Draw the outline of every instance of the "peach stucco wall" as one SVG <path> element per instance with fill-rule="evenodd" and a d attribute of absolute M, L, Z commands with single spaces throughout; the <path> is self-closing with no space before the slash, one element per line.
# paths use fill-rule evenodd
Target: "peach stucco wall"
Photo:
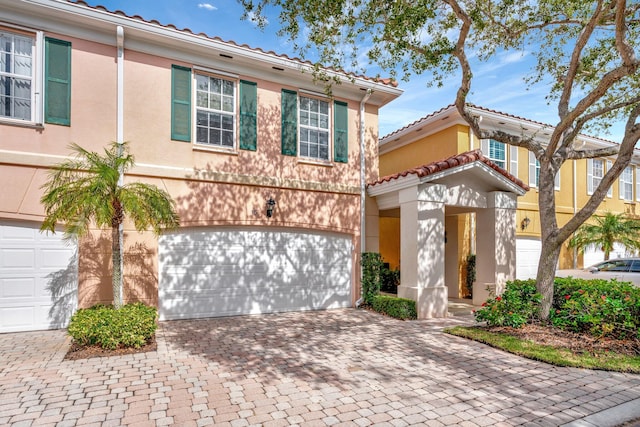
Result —
<path fill-rule="evenodd" d="M 280 96 L 282 86 L 248 74 L 238 77 L 258 83 L 258 151 L 239 150 L 224 152 L 202 149 L 191 143 L 171 140 L 171 64 L 192 65 L 125 49 L 124 78 L 124 137 L 136 159 L 136 166 L 126 178 L 126 182 L 139 181 L 153 183 L 168 191 L 176 203 L 183 227 L 241 226 L 254 227 L 283 227 L 338 232 L 350 236 L 353 242 L 353 289 L 359 288 L 360 218 L 360 192 L 359 101 L 340 99 L 348 103 L 349 137 L 349 163 L 314 164 L 293 156 L 283 156 L 280 152 Z M 117 68 L 115 47 L 54 34 L 47 35 L 72 42 L 71 126 L 46 124 L 41 128 L 10 126 L 0 122 L 0 149 L 11 153 L 0 160 L 0 173 L 9 185 L 0 186 L 0 217 L 41 222 L 44 212 L 39 201 L 42 194 L 40 187 L 45 182 L 48 168 L 69 154 L 68 146 L 72 141 L 92 151 L 100 151 L 116 138 Z M 125 228 L 125 301 L 139 300 L 157 305 L 158 267 L 157 263 L 158 239 L 149 232 L 139 233 L 127 222 Z M 110 231 L 93 230 L 91 234 L 80 241 L 79 280 L 79 306 L 85 307 L 98 302 L 109 303 L 112 298 L 111 288 Z M 366 105 L 366 181 L 370 182 L 378 177 L 377 146 L 378 123 L 376 106 Z M 264 216 L 265 200 L 272 196 L 277 203 L 273 218 Z M 283 87 L 298 91 L 299 87 Z M 377 229 L 372 238 L 377 238 Z"/>

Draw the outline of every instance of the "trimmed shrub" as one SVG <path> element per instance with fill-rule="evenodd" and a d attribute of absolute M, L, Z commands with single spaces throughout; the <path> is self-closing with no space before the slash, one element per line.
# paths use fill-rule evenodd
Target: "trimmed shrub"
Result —
<path fill-rule="evenodd" d="M 371 305 L 374 311 L 385 314 L 392 317 L 403 320 L 408 319 L 416 319 L 417 317 L 416 305 L 415 301 L 403 298 L 382 295 L 378 295 L 373 298 Z"/>
<path fill-rule="evenodd" d="M 366 304 L 372 304 L 373 298 L 380 292 L 381 282 L 381 273 L 383 266 L 382 258 L 379 253 L 369 252 L 363 252 L 361 262 L 363 271 L 362 274 L 362 295 L 363 299 Z"/>
<path fill-rule="evenodd" d="M 112 306 L 97 305 L 87 309 L 79 309 L 72 317 L 68 328 L 68 332 L 76 343 L 81 346 L 96 345 L 111 350 L 123 347 L 132 347 L 139 348 L 144 345 L 154 336 L 157 326 L 156 320 L 157 316 L 157 309 L 140 303 L 131 303 L 116 311 Z"/>
<path fill-rule="evenodd" d="M 640 288 L 613 280 L 609 281 L 599 279 L 589 280 L 569 278 L 556 278 L 555 283 L 554 299 L 550 317 L 552 324 L 556 327 L 576 332 L 586 333 L 598 337 L 608 337 L 620 339 L 640 338 Z"/>
<path fill-rule="evenodd" d="M 493 297 L 489 299 L 483 304 L 483 308 L 475 312 L 475 317 L 478 322 L 485 321 L 490 326 L 503 326 L 520 327 L 534 320 L 538 311 L 541 296 L 537 293 L 535 280 L 516 280 L 508 283 L 502 295 Z"/>

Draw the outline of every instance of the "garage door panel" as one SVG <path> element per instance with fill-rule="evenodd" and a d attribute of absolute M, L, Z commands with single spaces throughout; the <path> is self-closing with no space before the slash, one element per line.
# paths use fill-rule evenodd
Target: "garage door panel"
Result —
<path fill-rule="evenodd" d="M 539 260 L 541 252 L 541 242 L 539 239 L 529 238 L 516 238 L 516 278 L 524 280 L 534 278 L 536 277 Z"/>
<path fill-rule="evenodd" d="M 0 332 L 10 332 L 36 330 L 65 327 L 77 305 L 77 261 L 75 245 L 63 240 L 61 234 L 43 234 L 39 232 L 39 225 L 34 223 L 0 222 Z"/>
<path fill-rule="evenodd" d="M 271 231 L 230 229 L 226 230 L 188 230 L 162 236 L 160 240 L 160 284 L 159 288 L 160 314 L 162 319 L 220 316 L 340 307 L 350 306 L 351 300 L 351 237 L 337 235 L 277 230 Z"/>

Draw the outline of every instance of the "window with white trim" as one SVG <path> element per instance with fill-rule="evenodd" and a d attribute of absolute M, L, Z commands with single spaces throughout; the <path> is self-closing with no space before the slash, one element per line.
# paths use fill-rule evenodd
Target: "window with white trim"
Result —
<path fill-rule="evenodd" d="M 538 188 L 539 186 L 540 164 L 533 153 L 529 151 L 529 186 L 534 188 Z M 560 170 L 558 170 L 554 178 L 554 190 L 559 192 L 560 188 Z"/>
<path fill-rule="evenodd" d="M 587 159 L 587 193 L 591 196 L 600 183 L 604 175 L 605 170 L 604 161 L 603 159 Z"/>
<path fill-rule="evenodd" d="M 35 69 L 34 65 L 35 51 L 35 36 L 31 37 L 18 33 L 14 33 L 0 28 L 0 117 L 29 121 L 33 121 L 35 114 Z"/>
<path fill-rule="evenodd" d="M 639 167 L 635 167 L 635 175 L 636 195 L 636 201 L 640 201 L 640 169 Z"/>
<path fill-rule="evenodd" d="M 620 176 L 619 181 L 619 198 L 628 201 L 633 201 L 633 171 L 632 167 L 628 167 L 623 170 Z"/>
<path fill-rule="evenodd" d="M 235 144 L 236 120 L 236 82 L 218 77 L 196 73 L 196 143 L 201 144 L 221 147 L 234 148 Z"/>
<path fill-rule="evenodd" d="M 507 161 L 506 154 L 506 148 L 504 143 L 501 143 L 492 139 L 488 140 L 488 158 L 497 165 L 505 170 Z"/>
<path fill-rule="evenodd" d="M 305 157 L 322 160 L 329 160 L 330 122 L 330 111 L 328 102 L 319 99 L 303 96 L 299 96 L 299 132 L 300 156 Z"/>

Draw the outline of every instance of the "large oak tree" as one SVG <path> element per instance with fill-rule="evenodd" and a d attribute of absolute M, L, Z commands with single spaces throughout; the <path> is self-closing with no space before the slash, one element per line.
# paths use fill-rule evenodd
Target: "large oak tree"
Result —
<path fill-rule="evenodd" d="M 533 153 L 540 163 L 539 190 L 542 249 L 537 275 L 538 290 L 543 296 L 541 315 L 546 320 L 552 302 L 554 274 L 562 244 L 599 206 L 611 185 L 629 163 L 636 143 L 640 137 L 640 93 L 637 49 L 640 20 L 640 3 L 633 1 L 615 0 L 603 1 L 568 0 L 502 0 L 241 0 L 249 17 L 260 24 L 266 25 L 265 13 L 278 12 L 281 26 L 280 34 L 289 37 L 300 55 L 305 58 L 309 52 L 324 66 L 353 70 L 366 54 L 372 63 L 402 78 L 427 72 L 434 84 L 442 84 L 443 78 L 459 71 L 461 78 L 454 104 L 478 138 L 491 138 L 507 144 L 524 147 Z M 551 135 L 545 144 L 538 143 L 534 135 L 482 129 L 478 119 L 465 108 L 473 79 L 472 63 L 491 62 L 500 54 L 511 50 L 532 52 L 538 60 L 528 83 L 546 85 L 550 107 L 557 110 L 557 119 Z M 556 220 L 554 176 L 567 160 L 615 156 L 615 160 L 585 205 L 562 227 Z M 579 134 L 590 129 L 609 126 L 613 121 L 624 121 L 624 135 L 617 146 L 587 150 L 574 142 Z M 323 77 L 320 67 L 315 67 L 319 77 Z"/>

